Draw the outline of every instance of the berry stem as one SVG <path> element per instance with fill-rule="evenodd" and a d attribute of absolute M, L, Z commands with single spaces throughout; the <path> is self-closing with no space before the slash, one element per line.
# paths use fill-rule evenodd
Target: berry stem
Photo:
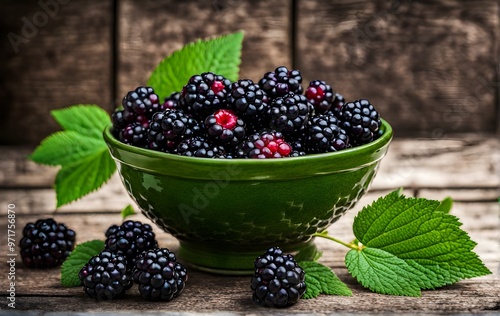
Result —
<path fill-rule="evenodd" d="M 332 236 L 331 236 L 324 232 L 319 232 L 321 233 L 316 233 L 312 235 L 315 237 L 319 237 L 327 239 L 333 241 L 351 249 L 358 250 L 358 251 L 365 247 L 360 244 L 350 243 L 348 243 L 344 242 Z"/>

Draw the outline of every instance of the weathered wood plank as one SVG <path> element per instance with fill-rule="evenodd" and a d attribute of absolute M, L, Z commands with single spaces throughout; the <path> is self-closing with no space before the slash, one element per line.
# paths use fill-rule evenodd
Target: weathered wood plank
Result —
<path fill-rule="evenodd" d="M 113 1 L 107 0 L 94 3 L 78 0 L 71 1 L 0 1 L 0 10 L 2 14 L 2 23 L 0 23 L 0 43 L 3 47 L 0 51 L 0 93 L 2 112 L 0 120 L 0 144 L 36 144 L 45 136 L 59 128 L 49 114 L 50 110 L 80 103 L 96 103 L 107 109 L 113 109 L 112 82 L 112 47 Z"/>
<path fill-rule="evenodd" d="M 379 172 L 371 188 L 377 190 L 392 189 L 398 187 L 425 188 L 442 188 L 459 187 L 471 189 L 478 188 L 488 188 L 492 189 L 500 187 L 500 141 L 493 136 L 470 134 L 459 138 L 445 139 L 394 139 L 387 155 L 382 161 Z M 53 183 L 57 168 L 42 166 L 35 164 L 25 158 L 33 149 L 28 147 L 2 146 L 0 150 L 0 187 L 20 189 L 34 187 L 39 188 L 43 187 L 50 188 Z M 113 180 L 110 184 L 114 184 Z"/>
<path fill-rule="evenodd" d="M 301 70 L 306 80 L 321 79 L 331 83 L 335 89 L 349 100 L 368 98 L 396 129 L 398 135 L 414 135 L 418 133 L 430 137 L 459 132 L 492 132 L 496 130 L 498 118 L 495 114 L 496 100 L 498 90 L 497 75 L 499 28 L 499 2 L 493 0 L 469 1 L 345 1 L 298 0 L 298 7 L 296 67 Z"/>
<path fill-rule="evenodd" d="M 245 31 L 240 77 L 257 80 L 266 72 L 272 70 L 280 65 L 291 65 L 292 50 L 290 37 L 291 25 L 289 18 L 291 14 L 291 2 L 278 0 L 266 1 L 227 0 L 205 1 L 140 1 L 119 1 L 119 20 L 120 26 L 119 39 L 118 96 L 123 96 L 129 91 L 140 85 L 144 85 L 155 66 L 165 57 L 189 42 L 202 38 L 225 34 L 241 30 Z M 156 15 L 160 18 L 150 18 Z"/>
<path fill-rule="evenodd" d="M 465 229 L 478 244 L 475 250 L 494 274 L 489 276 L 467 280 L 433 291 L 423 291 L 421 298 L 396 297 L 375 294 L 361 287 L 348 273 L 343 263 L 345 252 L 344 248 L 326 240 L 317 240 L 317 245 L 324 253 L 321 262 L 333 268 L 336 273 L 353 291 L 353 297 L 324 296 L 311 300 L 302 300 L 286 313 L 296 313 L 313 312 L 319 314 L 329 314 L 333 311 L 351 313 L 412 313 L 416 311 L 430 313 L 440 312 L 455 313 L 467 311 L 473 313 L 498 310 L 500 290 L 500 254 L 498 240 L 499 223 L 494 218 L 498 219 L 498 208 L 491 203 L 458 203 L 452 212 L 463 220 Z M 132 289 L 126 299 L 113 302 L 100 302 L 99 304 L 87 297 L 79 287 L 67 289 L 59 284 L 60 278 L 58 268 L 44 271 L 25 269 L 20 261 L 16 267 L 16 306 L 18 310 L 32 310 L 60 312 L 127 312 L 131 313 L 146 309 L 150 312 L 163 312 L 167 306 L 163 303 L 153 303 L 142 300 L 136 289 Z M 205 273 L 190 269 L 188 285 L 184 293 L 178 298 L 168 303 L 168 311 L 173 312 L 222 312 L 251 313 L 264 311 L 252 304 L 248 277 L 226 277 Z M 70 226 L 76 226 L 77 232 L 86 231 L 80 241 L 102 238 L 108 225 L 119 222 L 119 215 L 98 215 L 88 216 L 66 214 L 56 216 L 56 220 L 65 222 Z M 328 230 L 342 240 L 351 240 L 353 236 L 349 227 L 356 212 L 350 212 Z M 176 251 L 178 244 L 174 238 L 154 227 L 160 246 L 169 248 Z M 25 223 L 37 219 L 32 216 L 19 216 L 16 231 L 18 234 Z M 0 274 L 6 275 L 8 267 L 6 263 L 0 263 Z M 0 249 L 5 249 L 5 238 L 0 238 Z M 134 215 L 133 219 L 147 221 L 142 215 Z M 271 314 L 280 312 L 266 309 L 265 312 Z M 211 285 L 211 290 L 207 294 L 207 284 Z M 3 217 L 0 226 L 6 225 Z M 485 215 L 480 219 L 477 214 Z"/>

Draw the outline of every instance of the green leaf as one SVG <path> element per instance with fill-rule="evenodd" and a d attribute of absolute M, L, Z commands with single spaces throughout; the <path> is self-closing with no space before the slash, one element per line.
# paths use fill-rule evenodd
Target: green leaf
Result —
<path fill-rule="evenodd" d="M 350 272 L 364 285 L 377 292 L 401 295 L 414 295 L 416 291 L 410 290 L 416 283 L 420 289 L 432 289 L 454 283 L 463 279 L 485 275 L 491 273 L 473 251 L 476 243 L 471 240 L 467 233 L 460 228 L 461 224 L 456 217 L 442 211 L 445 207 L 438 201 L 421 198 L 408 198 L 395 191 L 384 197 L 379 199 L 369 206 L 363 208 L 355 218 L 353 226 L 353 230 L 357 239 L 362 245 L 359 250 L 350 251 L 346 257 L 346 263 Z M 401 282 L 406 286 L 399 291 L 396 284 Z M 371 266 L 370 274 L 363 272 L 367 269 L 367 264 Z M 395 274 L 385 273 L 394 270 Z"/>
<path fill-rule="evenodd" d="M 115 171 L 116 167 L 115 163 L 108 152 L 107 148 L 103 148 L 77 162 L 62 167 L 57 174 L 55 181 L 55 186 L 57 198 L 57 207 L 61 206 L 74 201 L 96 190 L 106 183 Z"/>
<path fill-rule="evenodd" d="M 56 132 L 45 138 L 32 154 L 29 158 L 38 163 L 55 166 L 58 165 L 66 165 L 74 163 L 90 155 L 96 151 L 96 149 L 107 149 L 106 145 L 102 140 L 87 136 L 71 130 Z"/>
<path fill-rule="evenodd" d="M 65 108 L 51 111 L 51 114 L 63 129 L 73 131 L 83 135 L 97 139 L 102 140 L 102 134 L 105 127 L 111 123 L 110 118 L 106 111 L 105 111 L 100 107 L 96 105 L 81 105 L 75 105 Z"/>
<path fill-rule="evenodd" d="M 318 251 L 318 250 L 315 244 L 314 243 L 300 250 L 294 257 L 297 262 L 302 261 L 316 261 L 320 259 L 323 253 L 324 252 Z"/>
<path fill-rule="evenodd" d="M 451 197 L 447 197 L 441 201 L 436 211 L 439 211 L 445 213 L 450 213 L 453 205 L 453 200 Z"/>
<path fill-rule="evenodd" d="M 413 273 L 413 269 L 403 260 L 385 251 L 373 248 L 365 248 L 361 251 L 355 250 L 350 250 L 345 257 L 345 261 L 348 271 L 364 286 L 375 292 L 383 294 L 388 294 L 406 296 L 420 296 L 420 289 L 419 285 L 415 280 Z"/>
<path fill-rule="evenodd" d="M 352 296 L 352 292 L 336 275 L 330 268 L 313 261 L 302 261 L 297 263 L 305 272 L 305 281 L 307 288 L 302 298 L 308 299 L 317 297 L 321 294 L 348 296 Z"/>
<path fill-rule="evenodd" d="M 174 92 L 181 91 L 184 86 L 192 75 L 198 74 L 209 71 L 224 76 L 232 81 L 236 81 L 238 77 L 243 37 L 243 32 L 235 33 L 207 40 L 201 40 L 185 45 L 182 49 L 175 52 L 163 60 L 153 71 L 147 83 L 154 89 L 161 99 L 167 97 Z"/>
<path fill-rule="evenodd" d="M 123 220 L 127 218 L 127 217 L 135 214 L 135 211 L 133 207 L 129 204 L 121 211 L 121 215 Z"/>
<path fill-rule="evenodd" d="M 94 256 L 98 254 L 103 250 L 105 245 L 102 240 L 94 240 L 85 242 L 76 246 L 74 250 L 70 254 L 63 263 L 61 267 L 61 284 L 66 287 L 71 287 L 80 286 L 81 282 L 78 276 L 78 274 L 82 267 Z"/>

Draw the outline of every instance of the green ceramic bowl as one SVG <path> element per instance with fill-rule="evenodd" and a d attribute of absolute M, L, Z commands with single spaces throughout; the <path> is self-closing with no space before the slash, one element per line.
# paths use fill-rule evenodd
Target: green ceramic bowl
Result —
<path fill-rule="evenodd" d="M 120 176 L 126 189 L 145 215 L 163 229 L 177 238 L 180 243 L 179 256 L 188 263 L 201 269 L 228 274 L 238 274 L 253 271 L 253 260 L 270 246 L 279 246 L 287 252 L 293 252 L 313 245 L 313 234 L 324 230 L 337 220 L 365 194 L 377 171 L 379 163 L 385 154 L 392 137 L 392 130 L 389 124 L 383 120 L 383 135 L 372 143 L 338 152 L 290 158 L 262 160 L 252 159 L 213 159 L 185 157 L 138 148 L 121 143 L 112 136 L 108 127 L 104 132 L 104 138 L 117 165 Z"/>

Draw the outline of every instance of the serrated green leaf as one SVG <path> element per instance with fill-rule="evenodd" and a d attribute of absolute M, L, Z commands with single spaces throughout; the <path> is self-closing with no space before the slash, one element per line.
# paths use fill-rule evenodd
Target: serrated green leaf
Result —
<path fill-rule="evenodd" d="M 457 218 L 440 210 L 443 206 L 439 201 L 429 200 L 422 198 L 406 198 L 395 191 L 364 208 L 354 219 L 353 230 L 356 237 L 366 248 L 361 247 L 359 254 L 349 253 L 350 258 L 351 270 L 362 269 L 356 265 L 374 260 L 373 256 L 369 258 L 365 253 L 372 254 L 374 249 L 382 251 L 392 256 L 380 256 L 375 258 L 378 265 L 383 265 L 386 257 L 388 267 L 392 266 L 396 259 L 405 261 L 404 271 L 410 272 L 407 277 L 412 278 L 414 283 L 418 284 L 419 289 L 432 289 L 457 282 L 462 279 L 485 275 L 491 273 L 472 250 L 477 244 L 469 238 L 467 233 L 460 228 L 461 224 Z M 395 281 L 381 269 L 371 271 L 375 274 L 380 272 L 379 277 L 381 286 L 377 287 L 370 285 L 382 294 L 385 285 Z M 367 277 L 359 274 L 360 279 Z M 363 281 L 368 284 L 368 280 Z"/>
<path fill-rule="evenodd" d="M 323 252 L 319 251 L 314 243 L 300 250 L 294 257 L 297 262 L 302 261 L 316 261 L 320 259 L 323 253 Z"/>
<path fill-rule="evenodd" d="M 60 165 L 68 165 L 80 160 L 94 153 L 98 149 L 106 149 L 106 145 L 102 140 L 87 136 L 71 130 L 56 132 L 45 138 L 30 156 L 30 159 L 38 163 L 42 164 L 55 166 Z"/>
<path fill-rule="evenodd" d="M 403 260 L 383 250 L 372 248 L 365 248 L 361 251 L 355 250 L 350 250 L 345 257 L 345 263 L 349 272 L 364 286 L 377 293 L 406 296 L 420 296 L 420 289 L 419 285 L 416 281 L 416 277 L 413 273 L 413 269 Z"/>
<path fill-rule="evenodd" d="M 192 75 L 198 74 L 209 71 L 222 75 L 232 81 L 238 80 L 239 66 L 241 59 L 241 52 L 243 37 L 243 31 L 231 34 L 218 37 L 213 39 L 201 40 L 185 45 L 182 49 L 175 52 L 163 60 L 154 70 L 149 78 L 148 83 L 162 99 L 168 96 L 173 92 L 180 91 Z"/>
<path fill-rule="evenodd" d="M 116 166 L 106 147 L 90 155 L 79 161 L 69 165 L 63 166 L 59 171 L 56 177 L 55 184 L 57 199 L 57 207 L 61 206 L 79 199 L 87 194 L 96 190 L 106 183 L 115 171 Z"/>
<path fill-rule="evenodd" d="M 444 213 L 450 213 L 453 205 L 453 199 L 450 197 L 446 197 L 446 198 L 442 200 L 436 210 Z"/>
<path fill-rule="evenodd" d="M 65 108 L 51 111 L 51 114 L 63 129 L 76 132 L 83 135 L 97 139 L 102 140 L 102 133 L 105 127 L 111 123 L 110 117 L 107 112 L 97 105 L 81 105 L 75 105 Z"/>
<path fill-rule="evenodd" d="M 135 211 L 133 207 L 129 204 L 121 211 L 121 215 L 123 220 L 127 218 L 127 217 L 135 214 Z"/>
<path fill-rule="evenodd" d="M 305 281 L 307 288 L 302 298 L 306 299 L 315 298 L 321 294 L 347 296 L 352 296 L 352 292 L 336 275 L 331 269 L 317 262 L 311 261 L 301 261 L 297 263 L 305 272 Z"/>
<path fill-rule="evenodd" d="M 78 276 L 78 274 L 81 269 L 90 259 L 92 257 L 100 253 L 104 248 L 104 242 L 101 240 L 93 240 L 77 245 L 74 249 L 63 263 L 61 267 L 61 284 L 66 287 L 73 287 L 81 285 L 81 282 Z"/>

